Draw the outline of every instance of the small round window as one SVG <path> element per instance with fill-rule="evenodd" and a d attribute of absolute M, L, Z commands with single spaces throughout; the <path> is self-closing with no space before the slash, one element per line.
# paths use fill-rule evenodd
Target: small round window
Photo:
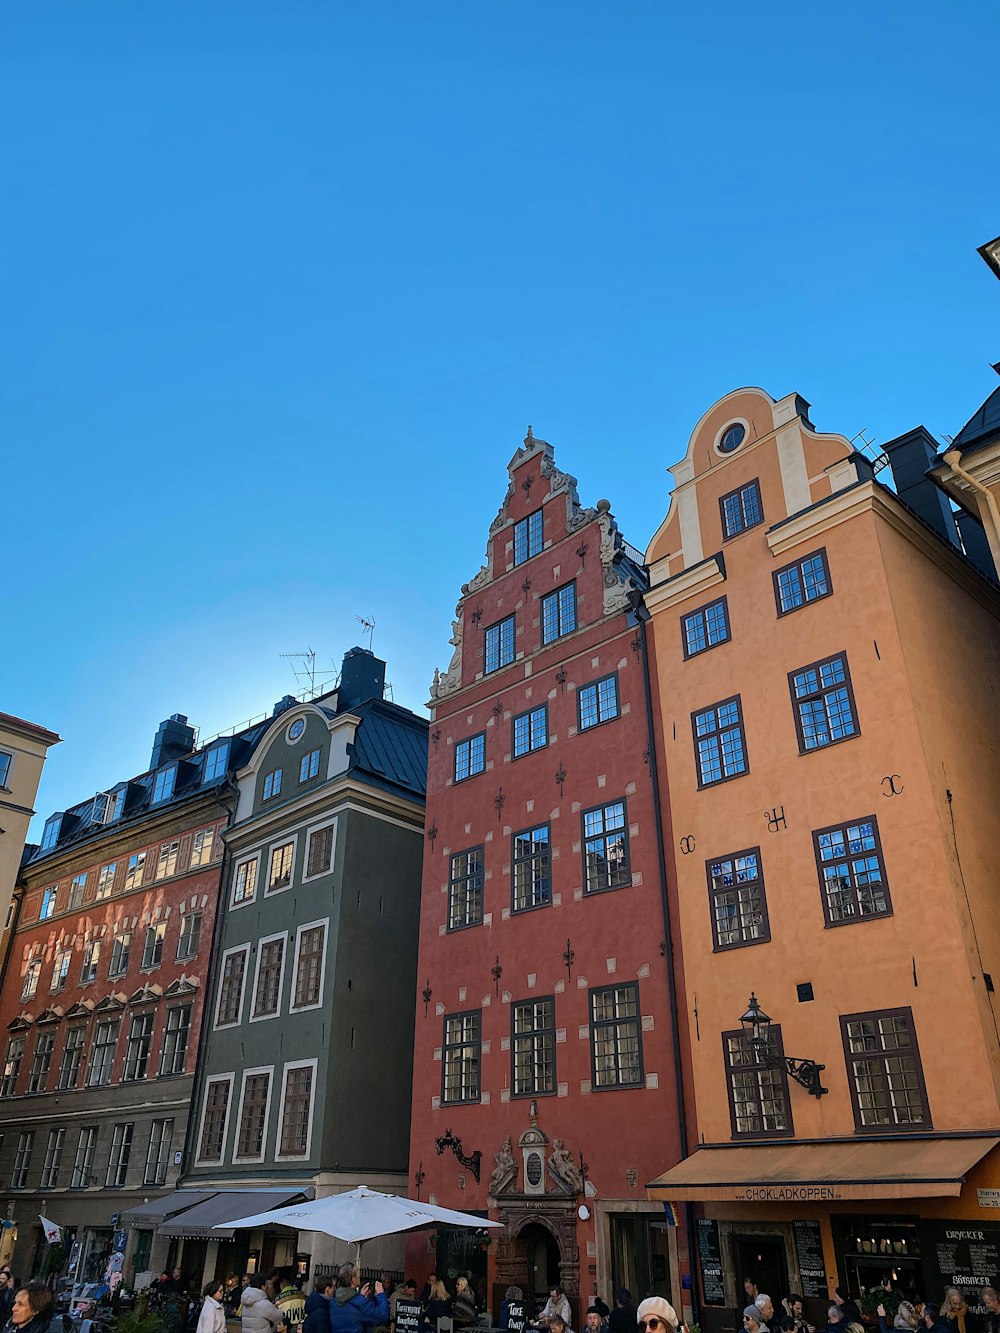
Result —
<path fill-rule="evenodd" d="M 287 734 L 289 741 L 297 741 L 301 736 L 305 729 L 305 721 L 302 717 L 296 719 L 289 725 Z"/>
<path fill-rule="evenodd" d="M 743 424 L 738 422 L 729 426 L 723 433 L 718 444 L 718 451 L 723 454 L 728 454 L 737 450 L 745 439 L 746 430 Z"/>

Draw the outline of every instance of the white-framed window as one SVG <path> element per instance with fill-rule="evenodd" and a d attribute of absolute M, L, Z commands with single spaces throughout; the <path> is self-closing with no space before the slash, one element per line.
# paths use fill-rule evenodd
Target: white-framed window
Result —
<path fill-rule="evenodd" d="M 144 1185 L 161 1185 L 165 1183 L 173 1134 L 173 1119 L 154 1119 L 151 1124 L 150 1138 L 148 1147 L 144 1172 Z"/>
<path fill-rule="evenodd" d="M 19 1135 L 10 1185 L 11 1189 L 22 1189 L 26 1187 L 34 1141 L 34 1131 L 22 1131 Z"/>
<path fill-rule="evenodd" d="M 321 750 L 317 748 L 302 756 L 299 769 L 299 782 L 303 783 L 317 776 L 319 772 Z"/>
<path fill-rule="evenodd" d="M 275 1156 L 276 1160 L 308 1158 L 310 1153 L 317 1063 L 316 1059 L 287 1063 L 283 1070 L 278 1133 Z"/>
<path fill-rule="evenodd" d="M 234 1079 L 233 1073 L 208 1078 L 206 1085 L 198 1144 L 198 1161 L 203 1162 L 221 1162 L 227 1136 L 231 1096 Z"/>
<path fill-rule="evenodd" d="M 273 1066 L 246 1069 L 243 1073 L 240 1100 L 240 1108 L 233 1154 L 233 1162 L 263 1161 L 273 1082 Z"/>
<path fill-rule="evenodd" d="M 196 957 L 199 949 L 202 920 L 202 913 L 189 911 L 181 914 L 181 925 L 175 957 L 178 962 Z"/>
<path fill-rule="evenodd" d="M 302 925 L 297 929 L 295 947 L 295 960 L 292 980 L 290 1008 L 294 1012 L 320 1007 L 323 1001 L 326 946 L 328 918 Z"/>
<path fill-rule="evenodd" d="M 106 1187 L 123 1188 L 126 1182 L 134 1130 L 134 1122 L 119 1122 L 114 1125 L 106 1181 Z"/>
<path fill-rule="evenodd" d="M 255 896 L 259 862 L 259 855 L 247 858 L 238 862 L 235 868 L 231 901 L 233 907 L 243 906 L 253 901 Z"/>
<path fill-rule="evenodd" d="M 190 862 L 191 867 L 206 865 L 211 862 L 214 847 L 215 829 L 201 830 L 194 834 Z"/>
<path fill-rule="evenodd" d="M 158 922 L 146 928 L 141 966 L 142 970 L 150 970 L 160 966 L 163 956 L 163 945 L 166 929 L 166 922 Z"/>
<path fill-rule="evenodd" d="M 87 984 L 96 980 L 98 971 L 101 947 L 100 941 L 94 939 L 84 946 L 80 977 L 80 984 Z"/>
<path fill-rule="evenodd" d="M 145 850 L 131 855 L 130 854 L 124 887 L 126 891 L 134 890 L 142 885 L 147 854 Z"/>
<path fill-rule="evenodd" d="M 102 900 L 111 896 L 117 867 L 117 862 L 111 862 L 100 867 L 95 899 Z"/>
<path fill-rule="evenodd" d="M 168 1008 L 159 1069 L 159 1076 L 184 1074 L 191 1023 L 192 1004 L 186 1004 Z"/>
<path fill-rule="evenodd" d="M 336 820 L 307 831 L 307 847 L 305 872 L 302 878 L 304 882 L 315 877 L 329 872 L 332 866 L 333 854 L 336 832 Z"/>
<path fill-rule="evenodd" d="M 55 913 L 58 891 L 58 886 L 54 885 L 44 889 L 39 915 L 39 920 L 46 920 L 51 918 Z"/>
<path fill-rule="evenodd" d="M 282 844 L 273 848 L 270 857 L 270 865 L 266 892 L 270 894 L 285 889 L 290 885 L 293 876 L 295 844 L 294 840 Z"/>
<path fill-rule="evenodd" d="M 205 757 L 203 782 L 207 783 L 216 780 L 224 775 L 226 768 L 229 750 L 229 743 L 225 742 L 209 751 Z"/>
<path fill-rule="evenodd" d="M 62 1160 L 66 1129 L 62 1128 L 49 1129 L 47 1139 L 40 1184 L 41 1189 L 51 1189 L 58 1187 L 58 1176 Z"/>
<path fill-rule="evenodd" d="M 154 782 L 152 798 L 152 804 L 158 804 L 170 799 L 174 792 L 177 774 L 176 764 L 157 772 Z"/>
<path fill-rule="evenodd" d="M 157 880 L 171 876 L 176 873 L 180 844 L 179 839 L 175 839 L 160 846 L 156 876 Z"/>
<path fill-rule="evenodd" d="M 132 931 L 125 931 L 115 936 L 113 943 L 111 960 L 108 974 L 109 978 L 124 975 L 128 969 L 132 936 Z"/>
<path fill-rule="evenodd" d="M 78 1139 L 71 1179 L 71 1189 L 82 1189 L 98 1182 L 92 1176 L 98 1133 L 96 1125 L 82 1128 Z"/>
<path fill-rule="evenodd" d="M 13 754 L 4 750 L 0 750 L 0 788 L 10 791 L 9 782 L 14 758 Z"/>
<path fill-rule="evenodd" d="M 56 954 L 50 986 L 50 992 L 55 993 L 65 988 L 71 963 L 72 955 L 69 948 L 65 948 Z"/>
<path fill-rule="evenodd" d="M 263 938 L 258 943 L 250 1022 L 278 1016 L 280 1012 L 287 940 L 287 931 Z"/>
<path fill-rule="evenodd" d="M 88 877 L 86 873 L 81 873 L 72 877 L 70 887 L 68 901 L 68 906 L 70 910 L 77 909 L 83 905 L 85 891 Z"/>
<path fill-rule="evenodd" d="M 226 951 L 221 959 L 220 982 L 215 1023 L 216 1027 L 237 1025 L 241 1022 L 243 993 L 249 950 L 249 944 L 245 944 Z"/>
<path fill-rule="evenodd" d="M 271 771 L 265 776 L 263 785 L 262 800 L 267 801 L 275 798 L 280 794 L 282 785 L 283 771 L 280 767 Z"/>
<path fill-rule="evenodd" d="M 145 1079 L 148 1073 L 155 1019 L 155 1015 L 152 1011 L 132 1015 L 127 1040 L 124 1069 L 122 1075 L 122 1081 L 133 1081 Z"/>
<path fill-rule="evenodd" d="M 37 991 L 42 964 L 38 958 L 28 963 L 25 971 L 21 995 L 21 999 L 25 1000 L 33 998 Z"/>

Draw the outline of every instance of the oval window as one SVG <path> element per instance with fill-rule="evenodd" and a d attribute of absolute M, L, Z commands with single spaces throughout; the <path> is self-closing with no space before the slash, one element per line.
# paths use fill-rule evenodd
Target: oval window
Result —
<path fill-rule="evenodd" d="M 289 725 L 287 734 L 289 741 L 295 741 L 300 738 L 305 729 L 305 723 L 304 719 L 300 717 L 295 720 Z"/>
<path fill-rule="evenodd" d="M 725 430 L 718 444 L 719 452 L 725 454 L 731 453 L 740 447 L 745 438 L 746 432 L 745 427 L 740 423 L 734 423 Z"/>
<path fill-rule="evenodd" d="M 527 1155 L 525 1171 L 528 1183 L 532 1186 L 536 1186 L 542 1181 L 542 1160 L 540 1154 L 536 1152 L 532 1152 Z"/>

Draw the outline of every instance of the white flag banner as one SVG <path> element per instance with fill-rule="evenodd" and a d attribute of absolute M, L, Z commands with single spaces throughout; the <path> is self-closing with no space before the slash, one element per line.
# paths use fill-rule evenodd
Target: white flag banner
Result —
<path fill-rule="evenodd" d="M 62 1228 L 40 1214 L 39 1219 L 41 1223 L 46 1240 L 51 1244 L 56 1244 L 61 1242 L 62 1238 Z"/>

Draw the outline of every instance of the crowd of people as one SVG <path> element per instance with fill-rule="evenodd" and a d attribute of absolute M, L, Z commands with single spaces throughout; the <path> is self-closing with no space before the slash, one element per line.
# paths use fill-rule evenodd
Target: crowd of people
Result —
<path fill-rule="evenodd" d="M 882 1301 L 876 1306 L 880 1333 L 978 1333 L 1000 1333 L 1000 1293 L 994 1286 L 984 1286 L 979 1293 L 985 1313 L 970 1310 L 963 1294 L 955 1287 L 946 1288 L 940 1304 L 923 1298 L 907 1299 L 895 1288 L 889 1277 L 881 1285 Z M 743 1312 L 743 1333 L 867 1333 L 860 1306 L 838 1286 L 827 1308 L 827 1321 L 821 1330 L 805 1319 L 803 1297 L 793 1293 L 782 1299 L 778 1309 L 768 1294 L 760 1292 L 754 1280 L 748 1277 L 744 1281 L 744 1289 L 749 1302 Z"/>

